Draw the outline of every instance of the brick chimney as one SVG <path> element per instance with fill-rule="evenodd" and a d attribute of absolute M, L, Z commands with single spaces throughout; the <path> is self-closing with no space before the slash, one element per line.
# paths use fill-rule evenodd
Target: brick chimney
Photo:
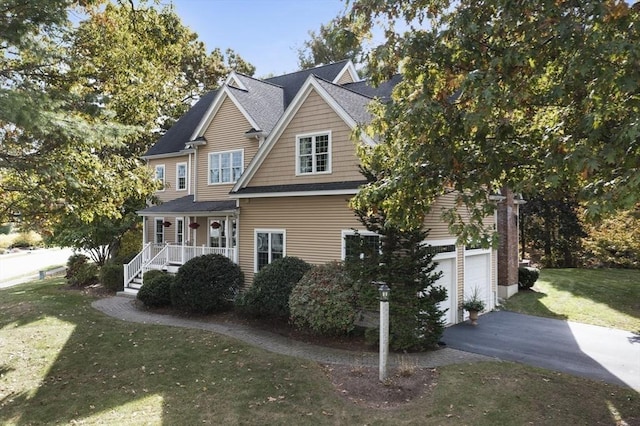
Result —
<path fill-rule="evenodd" d="M 510 189 L 506 187 L 502 189 L 502 194 L 506 198 L 498 203 L 497 216 L 497 228 L 499 236 L 498 259 L 498 297 L 506 299 L 518 292 L 518 269 L 519 265 L 518 228 L 518 205 L 514 200 L 514 193 Z"/>

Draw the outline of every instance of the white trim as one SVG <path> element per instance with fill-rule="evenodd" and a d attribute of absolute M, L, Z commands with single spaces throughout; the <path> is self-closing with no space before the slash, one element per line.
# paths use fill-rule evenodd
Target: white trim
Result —
<path fill-rule="evenodd" d="M 154 217 L 153 228 L 153 244 L 163 244 L 166 242 L 165 229 L 164 224 L 163 226 L 164 220 L 165 222 L 164 217 Z M 160 243 L 157 242 L 157 224 L 159 221 L 162 222 L 162 242 Z"/>
<path fill-rule="evenodd" d="M 179 162 L 177 163 L 176 164 L 176 188 L 175 186 L 176 191 L 187 191 L 188 187 L 188 163 L 186 162 Z M 179 183 L 179 172 L 180 166 L 184 166 L 185 168 L 185 173 L 184 177 L 185 181 L 185 186 L 184 188 L 180 188 Z"/>
<path fill-rule="evenodd" d="M 312 90 L 315 90 L 321 97 L 338 115 L 347 125 L 352 130 L 356 128 L 357 124 L 346 112 L 321 86 L 314 74 L 309 76 L 292 101 L 287 109 L 277 122 L 270 134 L 265 141 L 260 147 L 245 171 L 232 190 L 234 192 L 246 186 L 260 167 L 275 144 L 281 136 Z M 363 136 L 362 141 L 371 146 L 375 145 L 375 141 L 367 136 Z"/>
<path fill-rule="evenodd" d="M 229 86 L 225 85 L 220 88 L 215 98 L 192 134 L 190 140 L 194 140 L 203 135 L 206 130 L 222 105 L 227 96 L 229 97 L 234 104 L 247 120 L 254 129 L 259 129 L 259 125 L 255 121 L 248 113 L 232 93 Z"/>
<path fill-rule="evenodd" d="M 166 187 L 166 169 L 165 164 L 156 164 L 154 170 L 154 178 L 155 180 L 159 180 L 157 177 L 159 168 L 162 168 L 162 178 L 161 182 L 163 187 L 155 192 L 164 192 Z"/>
<path fill-rule="evenodd" d="M 185 233 L 186 226 L 185 225 L 185 218 L 183 217 L 175 217 L 174 219 L 175 225 L 175 229 L 174 244 L 179 245 L 185 245 L 185 237 L 187 236 Z M 178 241 L 179 232 L 180 228 L 182 230 L 182 242 Z M 179 221 L 183 222 L 181 228 L 179 225 Z"/>
<path fill-rule="evenodd" d="M 254 198 L 264 198 L 287 197 L 310 196 L 346 195 L 354 195 L 358 193 L 360 189 L 354 189 L 327 190 L 313 191 L 302 191 L 280 192 L 256 193 L 239 194 L 230 192 L 229 197 L 237 199 Z"/>
<path fill-rule="evenodd" d="M 239 152 L 241 157 L 240 160 L 241 166 L 240 177 L 244 172 L 244 149 L 242 149 L 211 152 L 207 153 L 207 168 L 206 172 L 207 176 L 207 185 L 211 186 L 226 185 L 235 184 L 239 178 L 235 181 L 232 180 L 228 182 L 210 182 L 211 160 L 211 156 L 216 155 L 220 156 L 228 153 L 232 155 L 230 159 L 231 163 L 231 178 L 233 178 L 233 154 Z M 221 165 L 219 163 L 219 169 L 221 169 Z M 220 173 L 220 179 L 222 179 L 222 175 Z"/>
<path fill-rule="evenodd" d="M 300 176 L 323 175 L 332 174 L 332 130 L 323 130 L 323 131 L 300 134 L 295 135 L 295 176 Z M 300 170 L 300 138 L 311 138 L 312 142 L 312 154 L 311 152 L 313 163 L 311 172 L 303 173 Z M 313 170 L 316 166 L 316 154 L 315 150 L 316 144 L 316 138 L 320 136 L 326 136 L 328 137 L 327 156 L 327 170 L 319 172 Z"/>
<path fill-rule="evenodd" d="M 213 213 L 223 215 L 236 214 L 235 208 L 234 210 L 223 210 L 214 212 L 210 211 L 198 213 L 199 212 L 164 212 L 164 214 L 172 216 L 180 216 L 203 217 L 209 217 Z M 144 213 L 140 211 L 135 212 L 140 216 L 145 217 L 153 217 L 161 212 L 154 212 Z"/>
<path fill-rule="evenodd" d="M 192 171 L 194 162 L 192 160 L 192 154 L 190 153 L 188 157 L 188 161 L 187 168 L 188 171 L 187 180 L 188 195 L 193 195 L 192 186 L 193 181 L 192 176 L 193 172 Z M 193 155 L 195 156 L 195 151 L 194 149 Z"/>
<path fill-rule="evenodd" d="M 236 72 L 232 71 L 228 76 L 224 84 L 230 86 L 238 88 L 244 90 L 248 90 L 247 88 L 238 77 Z"/>
<path fill-rule="evenodd" d="M 188 150 L 183 150 L 179 151 L 176 151 L 169 153 L 151 155 L 145 156 L 144 156 L 139 157 L 146 161 L 158 159 L 163 159 L 177 157 L 184 156 L 188 154 L 189 154 Z"/>
<path fill-rule="evenodd" d="M 361 80 L 361 79 L 357 72 L 356 68 L 351 60 L 349 60 L 345 66 L 338 74 L 334 79 L 332 82 L 335 84 L 337 84 L 344 74 L 348 72 L 351 76 L 354 82 L 362 81 Z"/>
<path fill-rule="evenodd" d="M 275 233 L 283 235 L 283 242 L 282 253 L 283 257 L 286 257 L 286 240 L 287 242 L 286 233 L 286 229 L 262 228 L 254 228 L 254 246 L 253 250 L 254 264 L 254 273 L 258 273 L 257 239 L 257 233 L 267 233 L 270 235 Z M 269 236 L 269 265 L 272 261 L 271 244 L 271 236 Z"/>
<path fill-rule="evenodd" d="M 346 255 L 346 244 L 345 238 L 348 236 L 355 236 L 357 231 L 359 235 L 364 236 L 376 236 L 380 238 L 382 236 L 375 232 L 367 230 L 363 230 L 357 229 L 358 230 L 351 229 L 347 230 L 341 230 L 341 260 L 345 261 Z"/>

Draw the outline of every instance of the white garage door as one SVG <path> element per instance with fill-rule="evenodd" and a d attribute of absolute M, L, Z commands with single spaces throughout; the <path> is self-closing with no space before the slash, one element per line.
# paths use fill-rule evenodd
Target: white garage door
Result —
<path fill-rule="evenodd" d="M 465 251 L 464 284 L 464 298 L 471 298 L 475 291 L 481 299 L 485 302 L 486 310 L 494 309 L 493 294 L 491 288 L 491 260 L 490 251 L 486 250 L 470 250 Z M 465 311 L 465 317 L 469 314 Z"/>
<path fill-rule="evenodd" d="M 447 291 L 447 299 L 439 304 L 439 308 L 443 310 L 447 309 L 447 310 L 444 316 L 445 322 L 448 326 L 456 322 L 457 314 L 457 302 L 456 279 L 456 264 L 455 253 L 454 251 L 453 256 L 439 255 L 433 259 L 438 262 L 435 272 L 442 272 L 442 276 L 435 284 L 444 287 Z"/>

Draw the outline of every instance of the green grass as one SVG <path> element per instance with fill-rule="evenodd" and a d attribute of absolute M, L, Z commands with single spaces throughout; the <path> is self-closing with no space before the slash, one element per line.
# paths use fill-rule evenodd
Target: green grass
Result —
<path fill-rule="evenodd" d="M 459 425 L 584 424 L 614 424 L 622 419 L 631 425 L 640 422 L 640 394 L 628 389 L 510 363 L 491 363 L 456 365 L 438 369 L 437 385 L 423 397 L 394 410 L 364 408 L 352 404 L 337 394 L 320 366 L 310 361 L 270 353 L 211 332 L 123 322 L 99 313 L 90 306 L 92 299 L 76 292 L 61 289 L 62 278 L 30 283 L 0 291 L 0 425 L 78 424 L 148 425 L 197 424 L 391 424 Z"/>
<path fill-rule="evenodd" d="M 640 333 L 640 270 L 616 269 L 543 269 L 539 279 L 531 291 L 522 291 L 506 301 L 504 307 L 509 310 L 532 315 L 563 319 L 590 324 L 621 329 Z"/>

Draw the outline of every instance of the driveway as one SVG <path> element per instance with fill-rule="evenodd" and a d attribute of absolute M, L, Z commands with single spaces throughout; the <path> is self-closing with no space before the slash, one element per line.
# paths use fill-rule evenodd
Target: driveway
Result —
<path fill-rule="evenodd" d="M 446 329 L 442 340 L 451 348 L 494 357 L 504 360 L 517 362 L 633 388 L 640 391 L 640 335 L 626 331 L 559 320 L 538 317 L 503 311 L 494 311 L 481 316 L 476 327 L 465 322 Z"/>

